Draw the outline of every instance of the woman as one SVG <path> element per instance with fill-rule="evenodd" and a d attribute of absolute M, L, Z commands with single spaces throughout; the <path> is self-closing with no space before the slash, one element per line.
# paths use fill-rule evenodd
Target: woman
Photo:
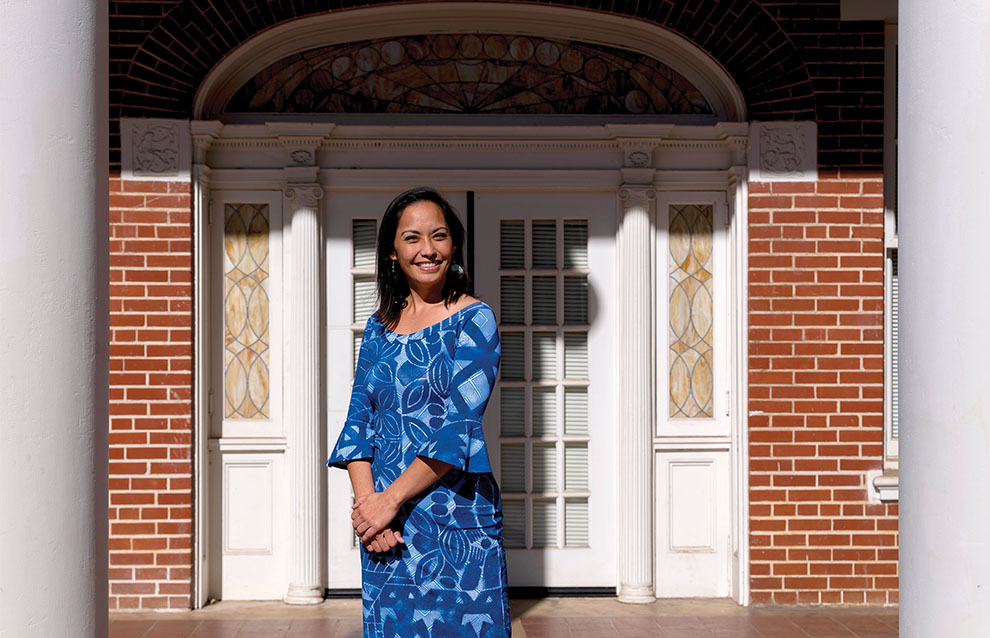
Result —
<path fill-rule="evenodd" d="M 497 375 L 500 351 L 496 320 L 489 306 L 467 295 L 468 278 L 463 268 L 463 227 L 448 202 L 432 189 L 418 188 L 399 195 L 388 207 L 381 222 L 377 245 L 378 311 L 367 321 L 358 361 L 348 415 L 327 465 L 347 468 L 355 496 L 351 519 L 362 544 L 364 636 L 376 638 L 463 636 L 498 638 L 511 635 L 499 490 L 490 466 L 481 420 Z"/>

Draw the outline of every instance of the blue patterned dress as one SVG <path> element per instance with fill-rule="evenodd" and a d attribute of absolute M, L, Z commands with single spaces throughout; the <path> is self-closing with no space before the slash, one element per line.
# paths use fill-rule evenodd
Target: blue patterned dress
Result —
<path fill-rule="evenodd" d="M 361 347 L 347 419 L 327 465 L 342 468 L 353 459 L 371 460 L 376 491 L 382 492 L 419 456 L 440 460 L 454 466 L 435 485 L 403 504 L 392 527 L 402 533 L 405 543 L 384 554 L 361 550 L 364 633 L 365 638 L 430 638 L 447 637 L 501 638 L 512 635 L 509 615 L 500 492 L 492 473 L 482 427 L 482 417 L 495 382 L 501 349 L 494 314 L 485 303 L 475 302 L 434 325 L 406 336 L 388 331 L 375 316 L 368 320 Z"/>

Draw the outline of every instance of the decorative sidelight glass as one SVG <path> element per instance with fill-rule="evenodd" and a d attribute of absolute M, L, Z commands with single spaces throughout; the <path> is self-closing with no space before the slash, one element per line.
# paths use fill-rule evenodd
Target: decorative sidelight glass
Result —
<path fill-rule="evenodd" d="M 714 412 L 713 343 L 713 207 L 709 205 L 689 205 L 670 205 L 669 214 L 668 289 L 669 399 L 669 416 L 673 418 L 711 418 Z"/>
<path fill-rule="evenodd" d="M 224 419 L 262 419 L 270 417 L 270 386 L 269 229 L 269 208 L 267 204 L 226 204 L 224 208 L 225 225 L 224 230 Z"/>

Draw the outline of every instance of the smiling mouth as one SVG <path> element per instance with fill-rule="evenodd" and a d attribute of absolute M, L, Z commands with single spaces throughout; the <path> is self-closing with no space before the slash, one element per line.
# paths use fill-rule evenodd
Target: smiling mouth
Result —
<path fill-rule="evenodd" d="M 436 272 L 441 266 L 442 262 L 418 262 L 414 264 L 414 265 L 421 270 L 427 272 Z"/>

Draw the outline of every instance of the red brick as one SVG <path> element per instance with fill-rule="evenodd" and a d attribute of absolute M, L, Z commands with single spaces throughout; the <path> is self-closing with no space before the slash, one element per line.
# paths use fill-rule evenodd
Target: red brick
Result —
<path fill-rule="evenodd" d="M 817 209 L 824 208 L 836 208 L 839 203 L 839 198 L 830 196 L 813 195 L 811 196 L 794 196 L 794 207 L 801 208 L 813 208 Z"/>
<path fill-rule="evenodd" d="M 839 198 L 840 206 L 844 208 L 864 208 L 883 209 L 883 197 L 867 196 L 844 196 Z"/>
<path fill-rule="evenodd" d="M 817 590 L 826 589 L 828 585 L 828 579 L 817 577 L 788 577 L 784 579 L 784 587 L 790 589 L 802 589 Z"/>
<path fill-rule="evenodd" d="M 829 588 L 834 589 L 865 589 L 871 587 L 870 578 L 859 577 L 834 576 L 829 579 Z"/>
<path fill-rule="evenodd" d="M 773 224 L 814 224 L 816 221 L 816 215 L 815 211 L 809 210 L 777 210 L 772 213 Z"/>
<path fill-rule="evenodd" d="M 749 209 L 770 209 L 791 208 L 793 204 L 794 198 L 787 196 L 754 194 L 751 193 L 749 199 Z"/>
<path fill-rule="evenodd" d="M 770 243 L 772 253 L 812 253 L 817 252 L 816 241 L 785 240 L 777 240 Z"/>
<path fill-rule="evenodd" d="M 828 181 L 819 181 L 817 187 L 817 192 L 820 194 L 856 194 L 860 193 L 861 187 L 860 183 L 845 181 L 840 182 Z"/>
<path fill-rule="evenodd" d="M 150 553 L 145 553 L 129 552 L 127 553 L 111 553 L 109 557 L 110 565 L 116 566 L 119 565 L 142 565 L 153 564 L 155 555 Z"/>

